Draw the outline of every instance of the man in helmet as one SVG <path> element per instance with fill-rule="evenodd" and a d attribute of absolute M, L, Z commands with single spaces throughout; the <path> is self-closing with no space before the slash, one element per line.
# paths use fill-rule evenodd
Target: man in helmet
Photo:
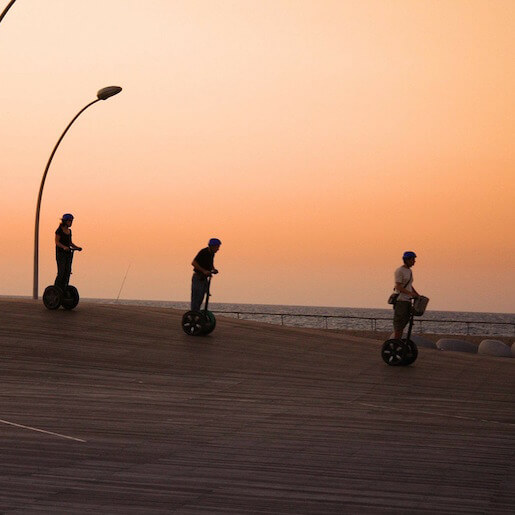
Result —
<path fill-rule="evenodd" d="M 74 218 L 72 214 L 67 213 L 62 216 L 60 225 L 59 226 L 55 233 L 56 257 L 58 272 L 54 285 L 59 287 L 64 291 L 68 285 L 71 273 L 72 255 L 71 249 L 80 251 L 83 249 L 72 242 L 72 233 L 71 228 Z"/>
<path fill-rule="evenodd" d="M 399 294 L 394 306 L 394 317 L 393 321 L 394 329 L 394 338 L 398 339 L 402 338 L 402 334 L 404 329 L 409 322 L 411 311 L 411 299 L 419 297 L 418 293 L 413 286 L 413 276 L 411 268 L 413 267 L 417 256 L 414 251 L 406 251 L 403 255 L 403 265 L 396 269 L 394 274 L 395 290 Z"/>
<path fill-rule="evenodd" d="M 208 284 L 207 279 L 218 272 L 214 267 L 214 256 L 219 249 L 222 242 L 217 238 L 211 238 L 208 243 L 207 247 L 200 250 L 191 263 L 194 269 L 192 280 L 191 299 L 191 311 L 200 311 L 202 303 L 207 291 Z"/>

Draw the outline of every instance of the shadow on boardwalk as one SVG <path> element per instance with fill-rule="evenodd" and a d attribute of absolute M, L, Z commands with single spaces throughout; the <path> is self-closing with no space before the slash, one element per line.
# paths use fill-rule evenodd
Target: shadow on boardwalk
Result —
<path fill-rule="evenodd" d="M 377 341 L 338 334 L 218 318 L 217 330 L 207 338 L 190 338 L 180 331 L 180 313 L 166 309 L 81 303 L 75 312 L 49 312 L 32 300 L 0 300 L 1 391 L 0 396 L 1 439 L 0 508 L 1 513 L 153 513 L 514 513 L 515 360 L 422 350 L 413 367 L 392 368 L 382 362 Z"/>

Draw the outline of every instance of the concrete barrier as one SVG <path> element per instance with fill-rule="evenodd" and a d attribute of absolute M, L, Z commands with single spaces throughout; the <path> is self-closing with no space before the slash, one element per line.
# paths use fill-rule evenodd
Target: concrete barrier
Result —
<path fill-rule="evenodd" d="M 412 335 L 411 339 L 413 340 L 415 344 L 419 347 L 434 349 L 437 349 L 436 344 L 432 341 L 422 336 L 418 335 Z"/>
<path fill-rule="evenodd" d="M 491 356 L 502 357 L 512 357 L 512 351 L 508 345 L 503 342 L 499 340 L 491 339 L 482 340 L 478 348 L 478 353 Z"/>
<path fill-rule="evenodd" d="M 412 333 L 411 338 L 411 340 L 419 347 L 425 348 L 436 349 L 436 344 L 432 341 L 422 336 L 418 335 L 413 335 Z M 393 332 L 388 339 L 392 339 L 396 336 Z M 406 336 L 406 332 L 403 333 L 403 338 L 407 337 Z"/>
<path fill-rule="evenodd" d="M 464 352 L 473 353 L 477 353 L 477 346 L 474 344 L 465 340 L 456 339 L 450 338 L 442 338 L 436 344 L 437 348 L 443 351 Z"/>

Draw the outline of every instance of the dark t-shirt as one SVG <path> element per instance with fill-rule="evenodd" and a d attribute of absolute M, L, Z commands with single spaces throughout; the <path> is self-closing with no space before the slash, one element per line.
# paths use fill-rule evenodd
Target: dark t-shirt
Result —
<path fill-rule="evenodd" d="M 56 235 L 59 235 L 59 242 L 63 245 L 69 247 L 71 243 L 72 239 L 72 237 L 71 228 L 69 234 L 66 234 L 63 230 L 61 224 L 55 232 Z M 56 252 L 68 252 L 56 245 Z"/>
<path fill-rule="evenodd" d="M 198 252 L 198 253 L 194 259 L 202 268 L 211 271 L 214 267 L 214 254 L 210 251 L 209 247 L 206 247 Z"/>

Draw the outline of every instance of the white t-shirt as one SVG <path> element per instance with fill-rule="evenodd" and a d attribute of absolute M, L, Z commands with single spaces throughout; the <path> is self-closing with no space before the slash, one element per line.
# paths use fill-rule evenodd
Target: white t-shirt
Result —
<path fill-rule="evenodd" d="M 400 266 L 400 267 L 396 269 L 394 275 L 394 279 L 395 283 L 400 283 L 407 290 L 411 292 L 413 291 L 412 285 L 413 279 L 413 275 L 411 269 L 404 266 Z M 403 293 L 399 292 L 398 301 L 409 301 L 410 297 Z"/>

